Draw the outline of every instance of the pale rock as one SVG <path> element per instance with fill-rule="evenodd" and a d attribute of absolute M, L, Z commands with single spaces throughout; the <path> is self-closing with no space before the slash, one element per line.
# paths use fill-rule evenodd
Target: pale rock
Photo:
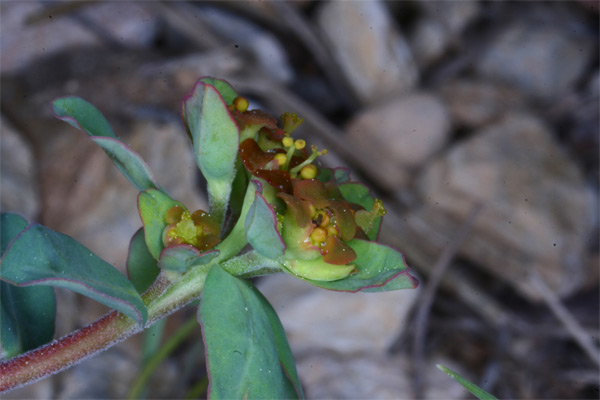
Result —
<path fill-rule="evenodd" d="M 354 147 L 365 153 L 374 160 L 372 169 L 368 172 L 383 185 L 391 189 L 407 184 L 412 170 L 422 165 L 441 149 L 446 142 L 450 132 L 450 120 L 444 104 L 436 97 L 428 93 L 420 92 L 394 98 L 365 110 L 350 121 L 346 128 L 348 136 Z"/>
<path fill-rule="evenodd" d="M 387 356 L 377 355 L 368 355 L 349 357 L 315 351 L 304 356 L 297 358 L 297 369 L 307 398 L 324 399 L 408 399 L 414 397 L 410 375 L 412 366 L 409 358 L 404 355 Z M 436 368 L 434 362 L 428 362 L 425 372 L 425 398 L 432 399 L 465 399 L 465 389 Z M 452 369 L 463 372 L 452 364 Z M 443 364 L 449 366 L 450 364 L 444 360 Z"/>
<path fill-rule="evenodd" d="M 41 21 L 30 25 L 26 24 L 26 19 L 35 13 L 41 12 L 46 6 L 42 3 L 36 2 L 2 1 L 0 5 L 0 41 L 2 52 L 0 64 L 0 70 L 3 74 L 17 71 L 42 54 L 49 54 L 71 46 L 82 46 L 99 45 L 98 41 L 94 34 L 72 19 L 63 17 L 52 18 L 48 17 L 46 21 Z"/>
<path fill-rule="evenodd" d="M 492 43 L 476 65 L 476 69 L 481 75 L 511 84 L 532 95 L 552 100 L 571 89 L 586 68 L 593 54 L 593 45 L 584 37 L 580 37 L 575 34 L 557 26 L 537 24 L 524 21 L 509 25 Z"/>
<path fill-rule="evenodd" d="M 419 65 L 426 68 L 437 61 L 442 57 L 449 45 L 449 37 L 446 29 L 441 22 L 430 18 L 423 18 L 418 21 L 409 38 L 412 50 Z"/>
<path fill-rule="evenodd" d="M 17 212 L 31 222 L 36 220 L 40 211 L 40 200 L 37 182 L 37 165 L 31 148 L 25 140 L 3 116 L 0 121 L 0 179 L 1 183 L 0 198 L 0 209 L 4 212 Z"/>
<path fill-rule="evenodd" d="M 206 18 L 206 22 L 221 36 L 234 42 L 238 49 L 249 51 L 253 56 L 255 63 L 272 79 L 285 83 L 290 82 L 293 77 L 293 70 L 290 65 L 283 45 L 274 35 L 248 20 L 222 10 L 217 8 L 209 7 L 203 10 Z"/>
<path fill-rule="evenodd" d="M 415 86 L 418 79 L 418 71 L 408 44 L 394 24 L 384 4 L 379 1 L 332 1 L 324 3 L 318 15 L 318 25 L 327 44 L 350 85 L 359 99 L 364 103 L 371 103 L 391 93 L 407 92 Z"/>
<path fill-rule="evenodd" d="M 427 67 L 439 60 L 452 44 L 459 42 L 461 34 L 465 28 L 479 13 L 479 3 L 472 1 L 426 1 L 418 4 L 424 9 L 424 16 L 417 20 L 410 36 L 411 47 L 416 59 L 421 67 Z"/>
<path fill-rule="evenodd" d="M 463 32 L 466 26 L 478 16 L 480 9 L 480 3 L 473 1 L 455 1 L 440 0 L 436 1 L 429 1 L 420 3 L 427 11 L 428 15 L 435 18 L 443 24 L 449 35 L 456 36 Z"/>
<path fill-rule="evenodd" d="M 465 80 L 449 81 L 440 88 L 441 95 L 448 105 L 449 113 L 454 124 L 458 126 L 470 128 L 479 128 L 500 118 L 512 110 L 517 110 L 525 108 L 525 102 L 520 92 L 504 85 L 482 80 Z"/>
<path fill-rule="evenodd" d="M 293 352 L 298 355 L 315 351 L 331 351 L 341 354 L 351 354 L 384 355 L 402 331 L 417 294 L 417 290 L 405 290 L 377 293 L 351 293 L 331 291 L 313 287 L 299 279 L 281 274 L 263 279 L 258 286 L 262 293 L 271 301 L 281 320 L 286 332 Z"/>
<path fill-rule="evenodd" d="M 104 2 L 87 6 L 81 10 L 81 15 L 88 19 L 102 28 L 112 39 L 129 48 L 147 48 L 153 46 L 156 38 L 160 33 L 161 27 L 161 21 L 159 15 L 142 2 Z"/>
<path fill-rule="evenodd" d="M 159 17 L 146 10 L 146 6 L 141 3 L 131 2 L 109 2 L 83 5 L 66 15 L 53 15 L 43 10 L 49 6 L 43 2 L 2 1 L 0 5 L 0 42 L 2 50 L 0 69 L 1 73 L 17 72 L 40 55 L 50 55 L 62 50 L 79 47 L 102 46 L 102 39 L 80 19 L 73 18 L 73 14 L 78 14 L 88 22 L 97 24 L 111 39 L 126 47 L 138 48 L 151 46 L 159 32 L 160 25 Z M 28 23 L 26 19 L 37 15 L 43 18 L 33 23 Z"/>
<path fill-rule="evenodd" d="M 486 269 L 498 278 L 510 282 L 525 295 L 534 300 L 539 300 L 538 291 L 530 283 L 531 270 L 539 274 L 558 295 L 567 296 L 585 284 L 590 274 L 587 270 L 586 247 L 596 214 L 594 194 L 587 189 L 580 172 L 573 161 L 567 157 L 552 137 L 550 131 L 535 117 L 525 114 L 511 114 L 457 146 L 425 170 L 417 183 L 424 207 L 409 214 L 402 225 L 398 227 L 397 238 L 408 257 L 425 268 L 432 264 L 434 258 L 452 239 L 476 203 L 484 203 L 484 208 L 474 225 L 468 240 L 462 244 L 460 253 Z"/>

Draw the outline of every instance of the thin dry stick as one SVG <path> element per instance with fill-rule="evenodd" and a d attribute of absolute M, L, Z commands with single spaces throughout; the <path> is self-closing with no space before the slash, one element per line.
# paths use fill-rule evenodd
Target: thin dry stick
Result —
<path fill-rule="evenodd" d="M 413 361 L 413 390 L 416 398 L 423 398 L 424 377 L 424 352 L 425 338 L 427 331 L 427 323 L 431 307 L 442 278 L 459 248 L 470 232 L 477 217 L 483 208 L 483 204 L 476 204 L 470 212 L 464 224 L 462 225 L 454 239 L 445 249 L 437 261 L 430 275 L 426 286 L 422 293 L 415 319 L 412 355 Z"/>
<path fill-rule="evenodd" d="M 588 335 L 575 318 L 563 304 L 557 296 L 547 285 L 539 275 L 534 271 L 532 271 L 529 278 L 533 286 L 536 288 L 551 311 L 556 317 L 565 327 L 575 341 L 584 351 L 588 356 L 596 365 L 600 366 L 600 350 Z"/>

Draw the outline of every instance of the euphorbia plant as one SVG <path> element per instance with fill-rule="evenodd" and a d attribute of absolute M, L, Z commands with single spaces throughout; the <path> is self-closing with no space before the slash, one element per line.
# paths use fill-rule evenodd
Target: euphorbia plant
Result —
<path fill-rule="evenodd" d="M 1 327 L 2 363 L 0 367 L 0 387 L 3 392 L 62 370 L 82 359 L 148 327 L 160 319 L 201 297 L 197 315 L 205 342 L 210 383 L 209 396 L 217 398 L 280 398 L 303 397 L 293 358 L 280 321 L 270 304 L 246 278 L 282 272 L 329 290 L 374 292 L 416 287 L 416 280 L 411 276 L 400 252 L 376 242 L 385 208 L 362 183 L 351 182 L 347 170 L 322 168 L 314 161 L 326 151 L 307 146 L 303 140 L 292 138 L 293 131 L 303 121 L 291 112 L 283 115 L 280 122 L 261 110 L 248 110 L 248 102 L 223 80 L 207 77 L 201 78 L 182 102 L 182 115 L 200 170 L 208 182 L 209 210 L 190 210 L 163 190 L 139 155 L 118 139 L 102 114 L 92 105 L 77 97 L 63 97 L 52 102 L 55 115 L 89 135 L 108 155 L 127 179 L 139 190 L 138 207 L 143 227 L 132 237 L 127 262 L 128 278 L 70 237 L 9 213 L 2 214 L 2 256 L 0 275 L 2 280 Z M 52 342 L 54 327 L 54 294 L 51 286 L 72 289 L 115 310 L 85 328 Z"/>

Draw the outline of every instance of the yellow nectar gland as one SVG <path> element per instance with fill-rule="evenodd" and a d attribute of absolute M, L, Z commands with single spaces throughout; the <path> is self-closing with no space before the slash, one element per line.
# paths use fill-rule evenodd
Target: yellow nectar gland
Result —
<path fill-rule="evenodd" d="M 306 144 L 305 140 L 301 139 L 299 139 L 294 142 L 294 144 L 295 148 L 299 150 L 305 148 Z"/>
<path fill-rule="evenodd" d="M 310 235 L 311 241 L 314 245 L 320 245 L 324 243 L 326 241 L 327 237 L 327 230 L 321 227 L 316 227 Z"/>
<path fill-rule="evenodd" d="M 285 154 L 281 153 L 277 153 L 274 157 L 274 159 L 278 161 L 279 167 L 280 167 L 284 166 L 287 160 L 287 156 Z"/>
<path fill-rule="evenodd" d="M 294 143 L 294 139 L 288 136 L 283 138 L 282 141 L 283 146 L 287 148 L 291 147 Z"/>
<path fill-rule="evenodd" d="M 248 108 L 249 106 L 249 102 L 246 98 L 239 96 L 233 100 L 233 104 L 236 110 L 241 112 L 245 112 Z"/>
<path fill-rule="evenodd" d="M 304 179 L 312 179 L 316 178 L 318 172 L 317 167 L 312 164 L 309 164 L 305 166 L 300 170 L 300 176 Z"/>

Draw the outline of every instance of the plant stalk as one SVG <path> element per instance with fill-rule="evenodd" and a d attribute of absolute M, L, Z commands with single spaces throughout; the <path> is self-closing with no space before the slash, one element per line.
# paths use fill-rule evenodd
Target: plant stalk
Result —
<path fill-rule="evenodd" d="M 213 263 L 204 265 L 195 267 L 182 276 L 177 282 L 171 283 L 165 275 L 161 275 L 142 297 L 148 309 L 149 316 L 147 325 L 143 327 L 139 325 L 133 320 L 117 311 L 112 311 L 93 323 L 51 343 L 0 363 L 0 392 L 11 390 L 61 371 L 101 351 L 105 350 L 148 327 L 158 320 L 179 309 L 200 296 L 208 272 Z"/>

